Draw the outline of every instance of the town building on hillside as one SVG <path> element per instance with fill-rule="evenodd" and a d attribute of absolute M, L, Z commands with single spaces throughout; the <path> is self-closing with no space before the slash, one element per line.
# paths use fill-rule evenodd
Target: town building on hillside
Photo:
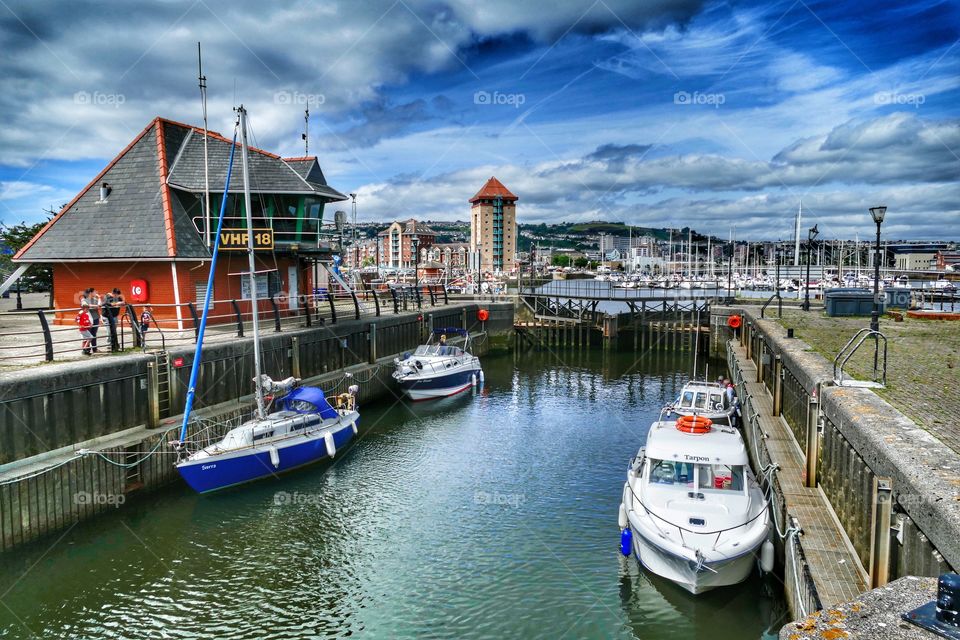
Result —
<path fill-rule="evenodd" d="M 937 270 L 945 270 L 949 269 L 954 270 L 960 270 L 960 252 L 956 251 L 938 251 L 935 260 Z"/>
<path fill-rule="evenodd" d="M 420 251 L 427 249 L 435 243 L 437 235 L 430 227 L 423 223 L 411 218 L 404 222 L 394 222 L 389 227 L 378 234 L 380 249 L 380 265 L 390 268 L 401 269 L 414 268 L 416 257 L 413 251 L 413 239 L 417 237 Z"/>
<path fill-rule="evenodd" d="M 55 308 L 62 309 L 78 308 L 83 290 L 91 286 L 103 293 L 118 287 L 129 302 L 152 305 L 157 319 L 175 319 L 180 327 L 192 319 L 186 304 L 202 305 L 207 286 L 208 266 L 229 162 L 231 140 L 208 131 L 209 222 L 204 204 L 204 136 L 201 128 L 157 117 L 30 241 L 12 259 L 19 264 L 44 263 L 52 264 Z M 327 184 L 316 157 L 286 158 L 252 147 L 249 156 L 254 231 L 264 242 L 256 253 L 258 294 L 265 298 L 283 293 L 284 310 L 298 308 L 298 294 L 312 293 L 319 262 L 328 262 L 335 247 L 322 229 L 324 206 L 347 198 Z M 222 250 L 214 279 L 212 316 L 230 316 L 232 300 L 250 299 L 247 259 L 242 245 L 238 251 Z M 223 237 L 245 240 L 246 224 L 239 145 L 227 197 Z M 58 314 L 57 321 L 68 320 L 69 313 Z"/>
<path fill-rule="evenodd" d="M 517 242 L 516 203 L 518 197 L 512 193 L 495 177 L 491 177 L 471 199 L 471 225 L 470 250 L 478 264 L 471 265 L 471 269 L 487 272 L 512 272 L 515 268 L 515 258 Z"/>

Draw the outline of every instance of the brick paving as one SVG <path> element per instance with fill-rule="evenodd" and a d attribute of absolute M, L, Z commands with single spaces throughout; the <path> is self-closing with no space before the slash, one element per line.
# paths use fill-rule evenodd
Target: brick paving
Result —
<path fill-rule="evenodd" d="M 951 448 L 960 454 L 960 370 L 960 322 L 940 321 L 908 318 L 896 323 L 892 318 L 882 317 L 880 330 L 888 339 L 887 388 L 874 391 Z M 795 335 L 832 363 L 840 349 L 858 330 L 869 326 L 869 318 L 826 317 L 822 310 L 803 311 L 785 308 L 781 325 L 795 330 Z M 844 369 L 858 379 L 870 380 L 873 367 L 873 342 L 864 344 Z"/>

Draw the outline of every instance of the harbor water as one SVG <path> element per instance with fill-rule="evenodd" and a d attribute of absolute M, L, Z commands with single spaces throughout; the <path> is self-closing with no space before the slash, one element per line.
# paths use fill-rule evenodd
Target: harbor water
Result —
<path fill-rule="evenodd" d="M 391 398 L 361 407 L 362 427 L 354 445 L 330 463 L 218 494 L 198 497 L 182 485 L 142 497 L 137 503 L 4 556 L 0 573 L 0 637 L 113 638 L 306 638 L 355 636 L 377 638 L 613 638 L 738 640 L 773 637 L 788 617 L 777 578 L 754 576 L 744 584 L 696 596 L 638 569 L 634 560 L 618 555 L 617 511 L 628 461 L 643 443 L 647 427 L 690 375 L 690 360 L 659 352 L 642 356 L 596 351 L 488 356 L 483 361 L 486 380 L 481 389 L 440 401 L 413 404 Z"/>

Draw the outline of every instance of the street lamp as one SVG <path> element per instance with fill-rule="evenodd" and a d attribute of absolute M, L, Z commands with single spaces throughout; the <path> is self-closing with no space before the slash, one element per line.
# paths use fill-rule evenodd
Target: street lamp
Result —
<path fill-rule="evenodd" d="M 417 291 L 419 287 L 418 275 L 419 255 L 419 251 L 418 251 L 420 240 L 418 236 L 414 235 L 411 239 L 411 248 L 414 254 L 415 268 L 414 276 L 415 284 L 415 291 Z M 416 295 L 417 299 L 419 300 L 419 295 Z"/>
<path fill-rule="evenodd" d="M 887 206 L 877 206 L 869 209 L 877 231 L 876 235 L 874 281 L 874 295 L 873 306 L 870 329 L 875 332 L 879 331 L 879 289 L 881 254 L 881 226 L 885 216 Z"/>
<path fill-rule="evenodd" d="M 810 307 L 810 273 L 811 251 L 812 245 L 818 234 L 818 229 L 816 224 L 808 231 L 808 241 L 806 249 L 807 257 L 805 289 L 805 298 L 803 307 L 805 311 L 809 311 Z"/>
<path fill-rule="evenodd" d="M 356 201 L 357 193 L 350 193 L 349 195 L 352 200 L 352 210 L 353 226 L 353 230 L 352 234 L 354 243 L 358 242 L 357 241 L 357 214 Z"/>

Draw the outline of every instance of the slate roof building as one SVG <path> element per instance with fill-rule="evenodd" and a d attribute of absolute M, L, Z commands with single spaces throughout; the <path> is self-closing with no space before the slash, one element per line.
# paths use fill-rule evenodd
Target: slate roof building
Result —
<path fill-rule="evenodd" d="M 54 306 L 59 309 L 77 308 L 82 290 L 92 286 L 104 293 L 118 286 L 130 302 L 132 282 L 141 281 L 147 284 L 139 302 L 153 305 L 157 318 L 190 319 L 185 304 L 203 302 L 208 271 L 202 267 L 209 260 L 213 237 L 208 236 L 205 206 L 204 145 L 202 128 L 157 117 L 28 243 L 13 258 L 14 263 L 51 263 L 53 270 Z M 346 200 L 346 196 L 329 186 L 315 157 L 288 158 L 250 147 L 249 161 L 254 229 L 272 229 L 273 249 L 257 252 L 258 292 L 272 295 L 277 293 L 304 294 L 312 291 L 318 263 L 331 259 L 332 236 L 322 231 L 324 208 L 328 203 Z M 241 274 L 247 270 L 244 251 L 221 251 L 212 297 L 227 306 L 250 296 Z M 232 141 L 208 130 L 209 210 L 213 232 L 221 205 Z M 239 144 L 228 192 L 224 229 L 246 229 Z M 282 299 L 286 309 L 295 309 L 299 303 L 296 294 Z"/>
<path fill-rule="evenodd" d="M 379 232 L 378 236 L 380 243 L 380 263 L 388 268 L 405 269 L 414 267 L 416 260 L 416 256 L 413 252 L 413 238 L 417 238 L 420 252 L 435 244 L 437 233 L 427 225 L 412 218 L 404 222 L 394 222 L 386 229 Z"/>

